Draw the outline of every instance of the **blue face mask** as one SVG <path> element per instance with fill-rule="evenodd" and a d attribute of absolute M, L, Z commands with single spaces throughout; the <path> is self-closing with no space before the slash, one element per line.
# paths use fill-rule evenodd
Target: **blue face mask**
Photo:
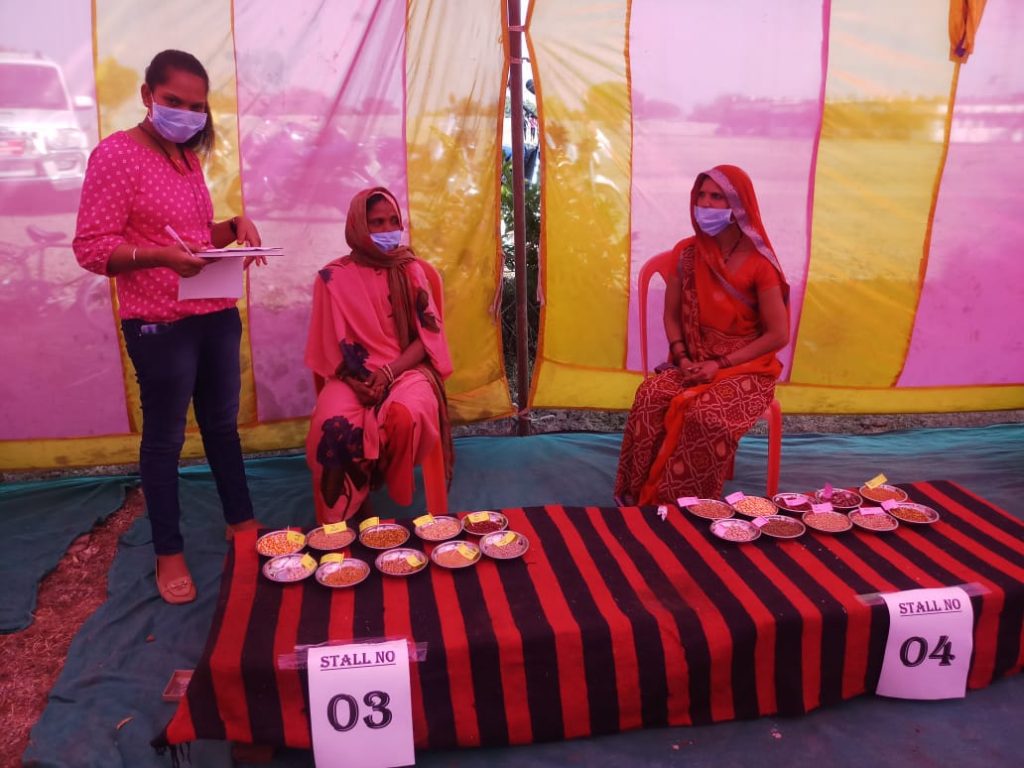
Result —
<path fill-rule="evenodd" d="M 400 230 L 388 231 L 390 232 L 371 233 L 370 236 L 376 246 L 383 251 L 387 252 L 391 251 L 400 246 L 403 232 Z"/>
<path fill-rule="evenodd" d="M 205 127 L 209 115 L 204 112 L 196 112 L 168 107 L 159 104 L 153 101 L 151 111 L 150 120 L 155 130 L 164 138 L 169 141 L 180 144 L 188 141 Z"/>
<path fill-rule="evenodd" d="M 728 227 L 732 219 L 732 212 L 730 208 L 713 208 L 694 206 L 694 215 L 699 228 L 707 235 L 714 236 L 718 234 Z"/>

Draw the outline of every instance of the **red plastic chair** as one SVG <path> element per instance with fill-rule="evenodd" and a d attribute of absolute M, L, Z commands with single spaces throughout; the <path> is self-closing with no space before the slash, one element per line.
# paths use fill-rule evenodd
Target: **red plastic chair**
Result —
<path fill-rule="evenodd" d="M 655 255 L 642 265 L 638 277 L 638 303 L 642 369 L 645 378 L 649 376 L 647 333 L 648 295 L 650 282 L 655 274 L 659 274 L 667 284 L 669 275 L 675 268 L 676 262 L 673 256 L 674 251 L 670 250 Z M 782 417 L 781 406 L 777 399 L 774 399 L 759 419 L 765 419 L 768 424 L 768 446 L 767 495 L 770 497 L 777 493 L 781 463 Z M 733 468 L 730 466 L 729 477 L 733 476 Z"/>
<path fill-rule="evenodd" d="M 440 439 L 424 458 L 421 464 L 427 512 L 436 515 L 443 515 L 448 513 L 448 490 L 447 486 L 443 446 Z M 431 291 L 439 315 L 443 320 L 443 285 L 440 275 L 431 265 L 423 263 L 424 271 L 431 286 Z M 317 395 L 322 389 L 325 382 L 321 376 L 314 374 L 314 384 Z"/>

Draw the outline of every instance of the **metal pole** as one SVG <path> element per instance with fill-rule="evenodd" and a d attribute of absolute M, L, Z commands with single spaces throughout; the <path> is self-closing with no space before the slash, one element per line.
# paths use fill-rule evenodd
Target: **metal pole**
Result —
<path fill-rule="evenodd" d="M 531 424 L 527 404 L 529 392 L 528 349 L 528 291 L 525 240 L 525 190 L 522 58 L 522 28 L 520 0 L 507 0 L 507 17 L 509 33 L 511 112 L 513 193 L 515 282 L 516 288 L 516 353 L 518 404 L 517 433 L 521 436 L 529 435 Z"/>

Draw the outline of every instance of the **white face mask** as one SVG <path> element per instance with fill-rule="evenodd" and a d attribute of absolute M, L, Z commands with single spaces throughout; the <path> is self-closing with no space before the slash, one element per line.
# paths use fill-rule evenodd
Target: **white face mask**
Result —
<path fill-rule="evenodd" d="M 707 235 L 714 236 L 718 234 L 728 227 L 732 219 L 732 212 L 730 208 L 713 208 L 694 206 L 694 216 L 700 229 Z"/>
<path fill-rule="evenodd" d="M 399 229 L 393 231 L 377 233 L 371 233 L 370 236 L 377 247 L 383 251 L 388 252 L 393 250 L 401 245 L 403 231 Z"/>

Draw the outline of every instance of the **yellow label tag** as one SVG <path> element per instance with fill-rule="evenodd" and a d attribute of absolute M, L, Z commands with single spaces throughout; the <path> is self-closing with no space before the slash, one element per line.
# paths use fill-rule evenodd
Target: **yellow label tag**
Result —
<path fill-rule="evenodd" d="M 865 482 L 865 486 L 868 488 L 873 489 L 887 482 L 887 479 L 885 475 L 880 473 L 873 478 Z"/>
<path fill-rule="evenodd" d="M 309 554 L 304 554 L 301 560 L 301 563 L 304 568 L 308 570 L 313 570 L 317 567 L 317 563 L 315 559 Z"/>
<path fill-rule="evenodd" d="M 323 533 L 330 535 L 344 532 L 348 530 L 347 523 L 343 521 L 340 522 L 327 524 L 323 525 Z"/>
<path fill-rule="evenodd" d="M 495 546 L 504 546 L 513 542 L 516 538 L 516 534 L 513 532 L 506 532 L 494 542 Z"/>
<path fill-rule="evenodd" d="M 295 531 L 286 531 L 286 539 L 289 543 L 297 545 L 301 545 L 305 543 L 305 536 L 301 532 Z"/>
<path fill-rule="evenodd" d="M 408 554 L 405 559 L 408 564 L 413 567 L 419 567 L 422 561 L 418 555 L 412 554 Z"/>
<path fill-rule="evenodd" d="M 367 529 L 379 525 L 379 517 L 370 517 L 360 523 L 359 527 L 359 531 L 362 532 Z"/>
<path fill-rule="evenodd" d="M 420 527 L 428 525 L 433 522 L 433 515 L 429 513 L 418 517 L 413 520 L 413 525 L 416 527 Z"/>
<path fill-rule="evenodd" d="M 476 553 L 474 550 L 464 543 L 460 542 L 457 546 L 457 550 L 464 558 L 468 560 L 472 560 L 476 558 Z"/>
<path fill-rule="evenodd" d="M 490 517 L 488 511 L 482 511 L 469 514 L 466 518 L 471 522 L 481 522 L 489 520 Z"/>
<path fill-rule="evenodd" d="M 323 565 L 329 563 L 342 563 L 345 557 L 344 553 L 336 552 L 326 554 L 321 557 L 320 564 Z"/>

